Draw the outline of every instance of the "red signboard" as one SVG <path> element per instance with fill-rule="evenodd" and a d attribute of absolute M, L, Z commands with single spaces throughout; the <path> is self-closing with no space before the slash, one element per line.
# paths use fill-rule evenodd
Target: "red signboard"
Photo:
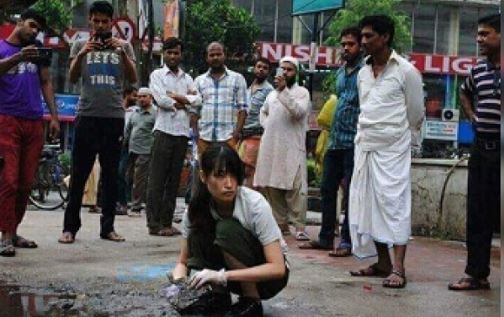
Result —
<path fill-rule="evenodd" d="M 408 55 L 410 60 L 422 73 L 443 74 L 447 74 L 468 75 L 471 66 L 477 62 L 477 57 L 463 57 L 455 56 L 433 55 L 417 53 L 412 53 Z M 289 55 L 298 58 L 301 63 L 308 63 L 310 58 L 310 45 L 298 45 L 283 43 L 259 42 L 258 49 L 261 56 L 267 58 L 273 62 L 278 62 L 284 56 Z M 340 48 L 321 46 L 316 59 L 316 64 L 320 66 L 325 66 L 332 67 L 339 66 L 341 62 L 339 59 Z"/>

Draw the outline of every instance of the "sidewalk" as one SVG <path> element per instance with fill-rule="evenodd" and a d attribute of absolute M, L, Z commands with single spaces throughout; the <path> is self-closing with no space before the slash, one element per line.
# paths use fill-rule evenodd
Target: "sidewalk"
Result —
<path fill-rule="evenodd" d="M 179 238 L 154 237 L 147 234 L 144 218 L 116 217 L 116 230 L 128 240 L 124 243 L 115 243 L 99 239 L 99 215 L 89 214 L 83 208 L 82 217 L 83 226 L 74 245 L 63 245 L 56 242 L 61 230 L 63 211 L 28 211 L 19 233 L 24 236 L 36 239 L 40 248 L 32 250 L 19 249 L 16 258 L 0 258 L 0 280 L 6 280 L 33 288 L 48 288 L 51 282 L 51 289 L 63 288 L 72 290 L 78 295 L 74 306 L 89 312 L 91 306 L 97 312 L 111 316 L 158 316 L 159 311 L 164 311 L 166 316 L 177 316 L 156 293 L 166 283 L 165 272 L 173 267 L 178 255 Z M 348 270 L 371 264 L 373 259 L 358 261 L 353 258 L 331 258 L 323 251 L 299 250 L 292 236 L 286 239 L 290 247 L 289 258 L 292 270 L 287 288 L 276 297 L 264 303 L 265 316 L 307 316 L 441 316 L 445 317 L 474 316 L 499 317 L 500 274 L 500 256 L 498 248 L 493 251 L 491 282 L 493 290 L 460 293 L 447 291 L 447 283 L 461 278 L 465 265 L 466 252 L 463 243 L 413 237 L 408 249 L 406 264 L 408 284 L 404 290 L 383 289 L 380 279 L 367 279 L 350 277 Z M 317 237 L 319 226 L 310 226 L 306 229 L 312 237 Z M 0 285 L 0 317 L 3 311 Z M 4 317 L 18 317 L 11 315 Z"/>

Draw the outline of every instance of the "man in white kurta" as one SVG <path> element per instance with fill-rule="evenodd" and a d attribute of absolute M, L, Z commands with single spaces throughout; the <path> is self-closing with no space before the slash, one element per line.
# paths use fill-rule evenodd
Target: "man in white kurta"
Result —
<path fill-rule="evenodd" d="M 275 90 L 269 93 L 260 112 L 260 123 L 265 130 L 259 148 L 256 171 L 254 179 L 254 186 L 261 187 L 272 207 L 275 218 L 284 233 L 289 232 L 288 222 L 292 222 L 296 229 L 296 237 L 300 239 L 308 239 L 304 231 L 307 203 L 307 187 L 306 148 L 305 143 L 307 127 L 307 119 L 311 106 L 309 93 L 306 88 L 299 86 L 296 82 L 299 64 L 294 57 L 283 57 L 279 63 L 284 75 L 275 77 Z"/>
<path fill-rule="evenodd" d="M 351 238 L 353 242 L 353 254 L 360 258 L 378 255 L 378 263 L 367 268 L 351 272 L 353 276 L 386 276 L 384 287 L 401 288 L 406 285 L 404 262 L 406 247 L 411 231 L 411 181 L 410 176 L 412 140 L 415 141 L 424 116 L 422 81 L 421 75 L 413 65 L 390 48 L 390 43 L 394 33 L 392 20 L 385 16 L 372 16 L 363 18 L 361 25 L 363 38 L 362 43 L 369 55 L 365 65 L 360 71 L 357 78 L 361 111 L 355 141 L 355 162 L 350 191 L 349 210 Z M 388 248 L 394 246 L 394 262 L 391 261 Z"/>

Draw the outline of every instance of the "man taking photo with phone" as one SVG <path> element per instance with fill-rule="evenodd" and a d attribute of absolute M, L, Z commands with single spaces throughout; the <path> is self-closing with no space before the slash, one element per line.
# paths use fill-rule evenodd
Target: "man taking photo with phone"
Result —
<path fill-rule="evenodd" d="M 76 235 L 81 226 L 80 211 L 84 187 L 97 154 L 102 168 L 102 213 L 100 238 L 120 242 L 126 240 L 114 231 L 115 206 L 117 195 L 117 187 L 118 165 L 120 156 L 124 125 L 124 109 L 122 105 L 123 84 L 127 82 L 132 83 L 137 81 L 134 52 L 130 44 L 119 39 L 111 37 L 113 6 L 108 1 L 96 1 L 90 5 L 89 14 L 89 23 L 91 27 L 91 37 L 87 40 L 76 41 L 71 48 L 69 77 L 72 83 L 76 83 L 78 79 L 82 78 L 82 86 L 77 117 L 75 121 L 75 135 L 72 153 L 72 163 L 69 202 L 65 211 L 63 232 L 58 242 L 63 243 L 73 243 Z"/>
<path fill-rule="evenodd" d="M 0 41 L 0 157 L 3 157 L 4 167 L 0 172 L 0 229 L 1 233 L 0 248 L 0 256 L 15 256 L 15 248 L 36 248 L 37 244 L 18 235 L 17 230 L 26 210 L 27 202 L 44 142 L 43 111 L 40 95 L 41 91 L 52 115 L 49 126 L 50 137 L 55 138 L 59 136 L 59 126 L 52 84 L 49 71 L 50 60 L 40 58 L 35 39 L 39 31 L 45 27 L 45 18 L 34 10 L 28 9 L 21 14 L 14 30 L 7 39 Z"/>

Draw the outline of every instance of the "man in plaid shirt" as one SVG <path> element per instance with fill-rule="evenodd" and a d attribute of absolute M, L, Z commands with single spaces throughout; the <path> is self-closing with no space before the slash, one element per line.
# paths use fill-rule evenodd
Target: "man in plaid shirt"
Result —
<path fill-rule="evenodd" d="M 223 44 L 218 42 L 213 42 L 208 45 L 206 61 L 210 67 L 208 71 L 196 78 L 195 83 L 197 91 L 201 96 L 202 100 L 201 106 L 196 108 L 199 116 L 198 123 L 199 134 L 198 147 L 198 155 L 200 156 L 211 143 L 226 143 L 232 147 L 235 148 L 239 140 L 246 116 L 249 102 L 247 92 L 247 85 L 243 76 L 236 72 L 229 70 L 224 64 L 226 56 Z"/>

